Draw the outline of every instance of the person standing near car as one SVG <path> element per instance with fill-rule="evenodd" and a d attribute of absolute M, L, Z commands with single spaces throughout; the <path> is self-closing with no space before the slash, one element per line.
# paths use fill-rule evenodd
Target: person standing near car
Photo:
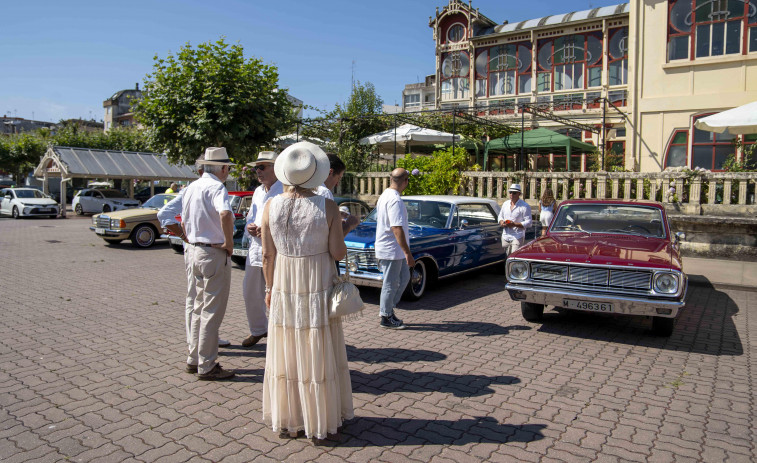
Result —
<path fill-rule="evenodd" d="M 271 151 L 264 151 L 259 153 L 256 161 L 249 164 L 255 169 L 258 180 L 261 184 L 255 190 L 246 220 L 245 232 L 250 238 L 242 290 L 250 334 L 241 343 L 243 347 L 251 347 L 257 344 L 262 338 L 267 336 L 268 320 L 266 315 L 265 294 L 265 282 L 263 274 L 263 267 L 261 231 L 263 211 L 267 201 L 283 192 L 283 185 L 278 179 L 274 170 L 274 164 L 277 157 L 276 153 Z"/>
<path fill-rule="evenodd" d="M 233 251 L 233 216 L 228 193 L 223 183 L 228 178 L 232 164 L 224 147 L 211 147 L 206 149 L 204 160 L 198 161 L 205 166 L 205 171 L 201 178 L 189 185 L 183 194 L 182 217 L 182 237 L 189 245 L 186 251 L 197 296 L 191 319 L 191 336 L 186 372 L 197 372 L 199 380 L 219 380 L 232 378 L 235 372 L 223 369 L 217 361 L 218 353 L 218 331 L 226 311 L 230 286 L 231 272 L 230 257 Z"/>
<path fill-rule="evenodd" d="M 410 269 L 414 267 L 415 261 L 410 251 L 407 208 L 401 198 L 401 194 L 408 185 L 410 173 L 406 170 L 401 168 L 395 168 L 390 175 L 390 186 L 382 193 L 377 202 L 375 254 L 383 274 L 383 279 L 380 302 L 381 327 L 391 329 L 405 329 L 403 321 L 397 318 L 394 311 L 410 278 Z"/>
<path fill-rule="evenodd" d="M 185 327 L 188 346 L 191 341 L 191 320 L 196 294 L 191 272 L 191 268 L 188 261 L 186 252 L 187 244 L 186 237 L 176 216 L 180 216 L 182 210 L 184 189 L 182 189 L 176 197 L 165 204 L 157 213 L 157 217 L 162 227 L 168 230 L 176 236 L 181 237 L 184 242 L 184 260 L 188 283 L 187 295 L 185 301 Z M 201 177 L 204 172 L 204 166 L 196 162 L 195 169 Z M 219 347 L 226 347 L 230 345 L 230 341 L 223 339 L 219 339 Z M 203 159 L 202 155 L 198 161 Z"/>
<path fill-rule="evenodd" d="M 165 193 L 169 194 L 173 194 L 177 193 L 179 189 L 178 185 L 174 182 L 175 183 L 171 183 L 169 187 L 165 192 Z"/>
<path fill-rule="evenodd" d="M 502 244 L 508 255 L 520 248 L 524 244 L 525 238 L 525 231 L 532 225 L 532 212 L 530 206 L 520 198 L 522 191 L 520 184 L 512 184 L 508 190 L 510 199 L 503 204 L 500 210 L 498 217 L 500 226 L 503 227 Z"/>
<path fill-rule="evenodd" d="M 338 155 L 331 153 L 327 154 L 330 164 L 329 174 L 324 183 L 316 188 L 315 194 L 334 200 L 333 190 L 340 182 L 346 169 L 344 162 L 340 159 Z M 348 212 L 346 216 L 342 215 L 342 231 L 345 236 L 351 231 L 359 225 L 360 221 L 357 217 L 353 216 Z"/>

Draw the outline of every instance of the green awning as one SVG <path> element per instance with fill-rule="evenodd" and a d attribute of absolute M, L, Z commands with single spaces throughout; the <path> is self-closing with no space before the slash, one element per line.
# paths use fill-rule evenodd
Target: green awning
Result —
<path fill-rule="evenodd" d="M 511 152 L 520 151 L 522 145 L 525 150 L 530 150 L 543 149 L 567 153 L 567 167 L 569 170 L 571 152 L 592 152 L 596 150 L 595 146 L 558 133 L 544 128 L 538 128 L 533 130 L 512 134 L 506 137 L 491 140 L 486 143 L 484 154 L 484 166 L 488 166 L 488 156 L 490 151 L 507 151 Z"/>

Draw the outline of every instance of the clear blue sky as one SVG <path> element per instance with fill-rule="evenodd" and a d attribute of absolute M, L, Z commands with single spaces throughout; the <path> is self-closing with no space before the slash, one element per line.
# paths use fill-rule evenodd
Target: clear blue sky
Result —
<path fill-rule="evenodd" d="M 131 0 L 123 2 L 67 0 L 4 1 L 0 6 L 0 114 L 55 122 L 68 118 L 103 119 L 102 102 L 118 90 L 132 88 L 151 71 L 154 55 L 164 57 L 189 42 L 193 45 L 225 36 L 228 42 L 240 42 L 247 56 L 255 56 L 278 66 L 281 85 L 309 105 L 329 110 L 348 97 L 353 79 L 373 83 L 386 104 L 399 103 L 404 84 L 416 82 L 434 71 L 434 44 L 428 18 L 448 3 L 444 0 L 302 0 L 210 0 Z M 622 0 L 530 0 L 478 0 L 472 5 L 497 23 L 516 21 L 622 3 Z"/>

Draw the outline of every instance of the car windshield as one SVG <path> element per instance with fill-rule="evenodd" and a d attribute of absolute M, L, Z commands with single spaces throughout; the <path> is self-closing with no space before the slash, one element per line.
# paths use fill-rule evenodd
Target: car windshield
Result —
<path fill-rule="evenodd" d="M 123 195 L 125 194 L 120 191 L 116 190 L 98 190 L 104 197 L 109 198 L 126 198 L 127 196 Z"/>
<path fill-rule="evenodd" d="M 408 215 L 408 220 L 410 225 L 434 227 L 437 228 L 445 228 L 451 209 L 450 203 L 412 199 L 403 199 Z M 376 222 L 377 209 L 374 209 L 366 218 L 363 222 Z"/>
<path fill-rule="evenodd" d="M 160 194 L 154 196 L 145 202 L 141 207 L 145 208 L 159 209 L 176 197 L 174 195 L 166 194 Z"/>
<path fill-rule="evenodd" d="M 241 197 L 239 196 L 230 195 L 230 203 L 232 211 L 237 211 L 240 203 L 241 201 Z"/>
<path fill-rule="evenodd" d="M 663 226 L 661 209 L 653 207 L 638 205 L 616 204 L 571 204 L 562 206 L 559 210 L 549 232 L 573 232 L 578 231 L 592 233 L 629 234 L 648 237 L 657 237 L 661 238 L 665 236 L 665 230 Z"/>
<path fill-rule="evenodd" d="M 42 191 L 29 189 L 27 190 L 15 190 L 16 198 L 34 199 L 38 199 L 47 197 L 41 192 Z"/>

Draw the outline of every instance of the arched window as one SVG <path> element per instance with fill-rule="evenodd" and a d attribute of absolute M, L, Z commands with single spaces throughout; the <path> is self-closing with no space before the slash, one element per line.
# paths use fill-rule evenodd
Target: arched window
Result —
<path fill-rule="evenodd" d="M 676 130 L 673 135 L 670 142 L 666 153 L 664 165 L 665 168 L 670 167 L 682 167 L 688 165 L 688 130 Z"/>
<path fill-rule="evenodd" d="M 624 27 L 619 29 L 609 30 L 609 37 L 608 50 L 609 56 L 609 85 L 623 85 L 627 84 L 628 74 L 628 28 Z"/>
<path fill-rule="evenodd" d="M 702 130 L 692 127 L 693 132 L 692 143 L 692 168 L 699 167 L 712 170 L 722 170 L 724 162 L 729 155 L 735 153 L 735 146 L 733 142 L 736 136 L 728 134 L 720 134 L 713 132 Z M 709 114 L 696 116 L 693 120 L 694 121 Z"/>
<path fill-rule="evenodd" d="M 468 54 L 462 51 L 457 51 L 443 54 L 441 78 L 442 82 L 441 91 L 442 100 L 451 100 L 468 98 L 469 92 L 469 82 L 470 60 Z"/>
<path fill-rule="evenodd" d="M 456 23 L 449 28 L 447 32 L 447 42 L 454 43 L 459 42 L 465 38 L 465 27 L 460 23 Z"/>

